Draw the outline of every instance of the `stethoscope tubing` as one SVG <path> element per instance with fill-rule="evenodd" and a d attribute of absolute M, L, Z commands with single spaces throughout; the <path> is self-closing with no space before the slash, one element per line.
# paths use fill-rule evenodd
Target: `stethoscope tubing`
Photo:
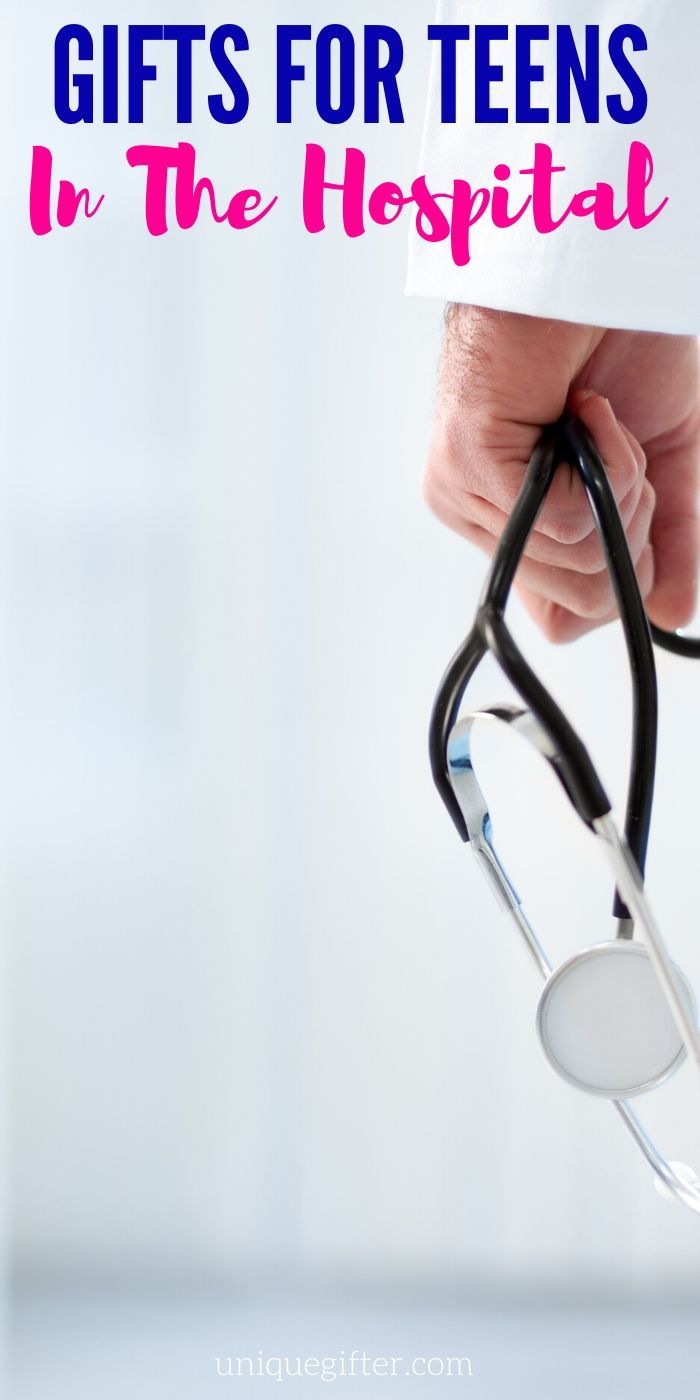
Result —
<path fill-rule="evenodd" d="M 463 841 L 469 837 L 448 776 L 447 745 L 469 683 L 488 651 L 494 655 L 506 676 L 547 733 L 557 756 L 554 767 L 579 815 L 589 825 L 610 812 L 611 805 L 584 744 L 523 655 L 506 623 L 505 612 L 515 575 L 557 470 L 565 464 L 580 474 L 603 547 L 620 614 L 631 673 L 633 710 L 631 755 L 624 831 L 627 844 L 643 877 L 645 872 L 653 805 L 658 735 L 658 695 L 653 643 L 682 655 L 700 657 L 700 642 L 650 627 L 614 494 L 599 453 L 582 423 L 568 414 L 560 422 L 545 431 L 531 459 L 518 499 L 496 549 L 473 627 L 447 669 L 436 698 L 431 721 L 429 747 L 433 779 Z M 615 914 L 623 922 L 629 917 L 623 901 L 616 898 Z"/>

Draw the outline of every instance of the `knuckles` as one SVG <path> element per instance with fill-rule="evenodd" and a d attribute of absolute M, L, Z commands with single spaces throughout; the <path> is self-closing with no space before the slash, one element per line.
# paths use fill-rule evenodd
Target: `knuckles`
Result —
<path fill-rule="evenodd" d="M 587 502 L 581 502 L 565 512 L 556 512 L 545 505 L 538 524 L 538 529 L 556 543 L 564 547 L 572 547 L 583 546 L 581 553 L 584 560 L 590 558 L 591 566 L 587 571 L 592 571 L 594 559 L 600 560 L 600 554 L 596 553 L 595 542 L 589 538 L 594 534 L 593 520 Z"/>
<path fill-rule="evenodd" d="M 470 397 L 466 403 L 446 394 L 440 399 L 422 485 L 422 496 L 427 507 L 438 519 L 491 553 L 496 543 L 495 534 L 485 528 L 483 515 L 473 499 L 489 500 L 505 517 L 516 502 L 524 470 L 504 454 L 502 442 L 494 441 L 494 426 L 488 412 Z M 548 564 L 539 563 L 539 569 L 551 568 L 554 599 L 547 597 L 540 576 L 536 590 L 541 593 L 537 607 L 537 623 L 551 643 L 564 644 L 606 620 L 616 611 L 614 593 L 588 500 L 578 476 L 561 470 L 538 521 L 538 533 L 553 542 L 554 551 Z M 646 478 L 629 502 L 627 526 L 636 555 L 648 533 L 655 505 L 655 493 Z M 523 581 L 527 587 L 528 572 L 523 570 Z M 492 461 L 490 472 L 483 465 Z"/>
<path fill-rule="evenodd" d="M 578 638 L 584 630 L 589 630 L 589 627 L 583 628 L 581 624 L 581 619 L 558 604 L 546 602 L 538 613 L 537 622 L 546 639 L 554 645 L 564 645 Z"/>

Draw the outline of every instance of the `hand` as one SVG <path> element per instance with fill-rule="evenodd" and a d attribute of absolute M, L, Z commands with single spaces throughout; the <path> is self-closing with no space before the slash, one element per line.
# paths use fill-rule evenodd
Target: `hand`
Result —
<path fill-rule="evenodd" d="M 586 424 L 606 465 L 626 531 L 649 616 L 662 628 L 673 629 L 688 623 L 695 612 L 699 543 L 697 518 L 700 444 L 700 364 L 697 341 L 691 337 L 617 331 L 457 305 L 448 311 L 432 442 L 424 485 L 426 502 L 443 522 L 491 554 L 517 496 L 527 464 L 544 425 L 556 421 L 567 406 Z M 562 467 L 556 476 L 519 570 L 518 587 L 529 611 L 550 639 L 565 642 L 616 617 L 614 597 L 582 483 L 574 471 Z"/>

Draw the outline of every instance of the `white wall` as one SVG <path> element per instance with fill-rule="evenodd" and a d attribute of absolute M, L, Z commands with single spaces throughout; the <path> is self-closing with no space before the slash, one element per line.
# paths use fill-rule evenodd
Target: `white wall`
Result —
<path fill-rule="evenodd" d="M 691 1222 L 659 1200 L 609 1110 L 560 1086 L 545 1066 L 531 1031 L 537 984 L 450 827 L 431 786 L 425 750 L 429 709 L 440 672 L 470 619 L 484 562 L 429 519 L 419 495 L 440 334 L 441 307 L 402 299 L 404 230 L 382 231 L 352 245 L 332 232 L 316 242 L 302 232 L 297 198 L 305 138 L 320 138 L 338 156 L 347 138 L 367 146 L 376 177 L 416 175 L 431 4 L 385 2 L 380 18 L 399 24 L 409 41 L 410 121 L 404 130 L 329 132 L 305 112 L 291 133 L 275 129 L 269 75 L 272 22 L 299 17 L 299 6 L 238 4 L 235 17 L 250 29 L 259 108 L 239 130 L 196 129 L 202 162 L 223 187 L 260 180 L 282 195 L 277 217 L 244 238 L 208 225 L 155 242 L 141 229 L 139 175 L 122 168 L 129 130 L 61 129 L 51 110 L 51 42 L 64 10 L 43 0 L 14 12 L 19 117 L 12 180 L 17 212 L 4 235 L 3 264 L 12 267 L 6 316 L 1 549 L 10 632 L 2 676 L 8 710 L 1 761 L 13 817 L 8 849 L 13 1018 L 13 1255 L 24 1281 L 230 1281 L 257 1275 L 416 1280 L 427 1287 L 457 1278 L 653 1288 L 696 1285 L 697 1240 Z M 484 753 L 505 848 L 554 954 L 606 937 L 611 893 L 605 871 L 535 761 L 507 739 Z M 678 961 L 700 983 L 700 956 L 693 919 L 698 674 L 670 660 L 662 664 L 663 738 L 651 885 Z M 612 630 L 556 654 L 519 618 L 520 635 L 587 734 L 610 784 L 622 791 L 627 716 L 620 640 Z M 38 241 L 25 228 L 31 142 L 51 144 L 67 171 L 110 192 L 93 226 Z M 687 1072 L 652 1102 L 649 1115 L 672 1156 L 700 1157 Z M 376 20 L 375 6 L 307 2 L 303 18 Z M 153 96 L 148 136 L 177 140 L 165 93 Z M 167 19 L 221 21 L 221 7 L 176 2 Z M 115 13 L 97 2 L 70 14 L 95 26 Z M 137 18 L 162 22 L 162 8 L 147 3 Z"/>

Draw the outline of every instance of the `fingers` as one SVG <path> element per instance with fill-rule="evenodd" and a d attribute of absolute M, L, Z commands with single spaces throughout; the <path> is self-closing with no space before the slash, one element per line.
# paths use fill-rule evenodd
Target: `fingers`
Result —
<path fill-rule="evenodd" d="M 533 531 L 518 571 L 518 582 L 529 607 L 546 633 L 565 640 L 615 616 L 615 596 L 591 508 L 577 472 L 565 467 L 558 471 L 549 494 L 548 533 L 540 529 Z M 589 391 L 579 391 L 569 396 L 570 409 L 578 414 L 596 442 L 619 502 L 633 561 L 638 567 L 643 588 L 647 594 L 654 583 L 654 562 L 649 540 L 655 508 L 655 492 L 646 477 L 646 460 L 642 448 L 629 431 L 617 421 L 609 402 Z M 456 472 L 454 458 L 432 458 L 426 480 L 426 495 L 431 508 L 445 524 L 491 555 L 504 528 L 508 514 L 498 505 L 499 492 L 490 485 L 488 497 L 469 489 L 467 482 L 483 479 L 471 471 L 472 448 L 465 472 L 463 463 Z"/>
<path fill-rule="evenodd" d="M 451 499 L 456 506 L 471 499 L 483 500 L 506 518 L 511 514 L 521 488 L 524 473 L 542 429 L 534 431 L 521 424 L 507 424 L 492 417 L 465 415 L 461 408 L 457 420 L 452 409 L 438 414 L 425 480 L 425 496 L 432 508 L 436 510 L 441 500 Z M 583 416 L 609 468 L 609 477 L 617 503 L 632 510 L 644 471 L 643 453 L 621 429 L 607 401 L 593 397 L 584 406 Z M 538 519 L 534 537 L 570 547 L 591 539 L 594 533 L 594 524 L 583 483 L 574 469 L 563 466 L 558 470 Z"/>
<path fill-rule="evenodd" d="M 635 492 L 638 499 L 646 464 L 642 448 L 618 422 L 609 402 L 590 391 L 580 391 L 569 397 L 569 406 L 579 415 L 595 441 L 606 468 L 616 501 L 621 508 L 626 502 L 629 510 L 634 508 Z M 558 470 L 537 521 L 536 536 L 568 547 L 587 542 L 588 556 L 593 545 L 593 558 L 601 558 L 597 549 L 594 523 L 584 485 L 578 472 L 572 467 L 563 466 Z M 522 465 L 512 462 L 507 472 L 496 472 L 486 497 L 506 514 L 511 512 L 522 483 Z M 475 473 L 476 480 L 484 480 L 479 475 Z"/>
<path fill-rule="evenodd" d="M 492 480 L 487 482 L 481 473 L 471 470 L 470 459 L 463 461 L 439 439 L 433 446 L 423 486 L 424 497 L 429 507 L 443 523 L 464 534 L 466 525 L 477 526 L 499 539 L 517 499 L 526 467 L 511 472 L 508 490 L 502 490 L 504 480 L 495 468 Z M 580 476 L 564 465 L 557 473 L 527 546 L 527 556 L 542 563 L 590 575 L 604 568 L 604 555 L 589 503 Z M 590 426 L 606 463 L 625 528 L 629 527 L 639 508 L 644 485 L 646 465 L 643 450 L 615 419 L 609 404 L 597 398 L 586 405 L 581 417 L 592 421 Z"/>
<path fill-rule="evenodd" d="M 594 328 L 459 307 L 450 316 L 442 358 L 433 441 L 425 481 L 426 496 L 435 509 L 446 499 L 463 508 L 468 497 L 483 500 L 506 516 L 511 514 L 526 468 L 544 424 L 556 421 L 565 409 L 570 388 L 604 333 Z M 593 536 L 593 521 L 579 474 L 562 468 L 555 479 L 537 523 L 537 536 L 571 547 Z M 640 466 L 630 442 L 620 433 L 609 405 L 591 395 L 590 430 L 604 439 L 601 449 L 609 456 L 611 481 L 617 502 L 622 504 L 639 485 Z"/>
<path fill-rule="evenodd" d="M 700 415 L 696 413 L 671 435 L 650 445 L 650 475 L 654 481 L 657 499 L 651 534 L 656 570 L 655 584 L 647 603 L 650 618 L 660 627 L 671 631 L 690 622 L 696 610 L 698 561 L 700 545 L 698 521 L 698 498 L 700 447 Z"/>
<path fill-rule="evenodd" d="M 524 587 L 518 585 L 518 591 L 527 609 L 549 640 L 559 645 L 576 640 L 590 630 L 592 625 L 599 626 L 612 621 L 617 617 L 617 610 L 614 605 L 609 613 L 592 624 L 590 620 L 550 600 L 546 599 Z M 642 596 L 646 601 L 654 587 L 654 554 L 652 546 L 647 544 L 635 566 Z"/>
<path fill-rule="evenodd" d="M 594 572 L 582 573 L 576 569 L 543 564 L 526 556 L 520 563 L 517 579 L 527 592 L 578 616 L 585 623 L 599 625 L 615 615 L 615 597 L 609 572 L 605 566 Z M 653 581 L 651 572 L 652 556 L 649 534 L 654 511 L 655 497 L 651 485 L 644 481 L 639 503 L 627 533 L 632 559 L 639 569 L 648 592 Z M 490 555 L 496 550 L 497 538 L 482 527 L 455 517 L 451 525 L 467 539 Z"/>
<path fill-rule="evenodd" d="M 591 529 L 589 534 L 575 545 L 560 544 L 538 531 L 533 531 L 528 546 L 528 557 L 542 563 L 574 570 L 584 574 L 594 574 L 606 567 L 603 548 L 588 505 L 588 512 Z M 467 493 L 458 508 L 454 503 L 454 493 L 446 489 L 431 498 L 431 507 L 443 522 L 459 532 L 465 520 L 481 528 L 496 539 L 500 538 L 508 518 L 507 514 L 487 500 Z M 634 486 L 620 504 L 620 516 L 627 531 L 636 517 L 645 483 L 642 467 Z"/>

